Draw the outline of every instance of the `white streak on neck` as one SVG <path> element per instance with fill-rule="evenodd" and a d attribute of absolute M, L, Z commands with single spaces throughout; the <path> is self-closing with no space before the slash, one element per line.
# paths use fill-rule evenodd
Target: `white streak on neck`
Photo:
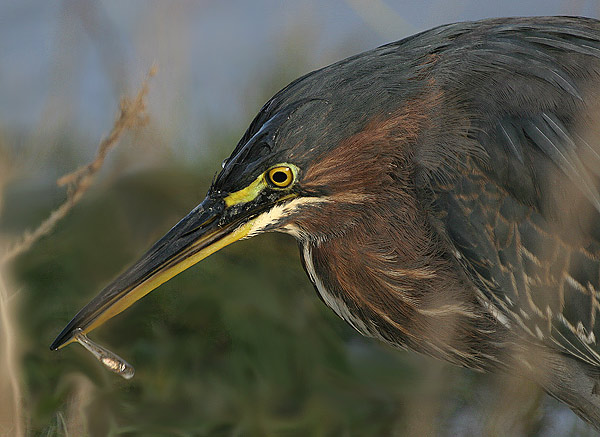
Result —
<path fill-rule="evenodd" d="M 326 304 L 340 317 L 351 325 L 356 330 L 363 335 L 373 337 L 379 337 L 375 329 L 370 329 L 361 319 L 354 316 L 350 311 L 343 299 L 337 297 L 328 290 L 327 289 L 317 274 L 315 269 L 311 251 L 310 243 L 304 241 L 303 246 L 303 256 L 306 269 L 312 282 L 315 286 L 320 295 Z"/>

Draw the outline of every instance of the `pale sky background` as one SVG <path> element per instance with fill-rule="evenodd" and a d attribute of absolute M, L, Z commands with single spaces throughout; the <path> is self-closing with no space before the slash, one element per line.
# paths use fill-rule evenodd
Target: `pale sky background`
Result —
<path fill-rule="evenodd" d="M 41 147 L 39 137 L 52 137 L 62 130 L 78 132 L 82 138 L 89 138 L 90 154 L 99 137 L 110 128 L 120 94 L 134 92 L 151 64 L 157 63 L 159 73 L 152 85 L 149 100 L 157 131 L 168 135 L 174 155 L 185 158 L 209 147 L 207 130 L 222 126 L 241 136 L 252 115 L 257 112 L 266 97 L 284 83 L 274 83 L 272 89 L 255 89 L 271 79 L 284 76 L 287 80 L 350 55 L 440 24 L 498 16 L 570 14 L 597 17 L 600 10 L 599 1 L 533 0 L 508 1 L 486 0 L 430 0 L 408 1 L 378 0 L 294 0 L 207 0 L 203 1 L 91 0 L 1 0 L 0 5 L 0 129 L 11 138 L 18 135 L 24 147 Z M 285 65 L 289 58 L 295 59 L 292 66 Z"/>

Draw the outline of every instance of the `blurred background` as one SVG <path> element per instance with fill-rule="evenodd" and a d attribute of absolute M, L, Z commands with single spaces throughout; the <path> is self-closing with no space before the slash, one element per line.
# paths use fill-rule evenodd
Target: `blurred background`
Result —
<path fill-rule="evenodd" d="M 158 66 L 147 97 L 149 124 L 128 134 L 111 154 L 87 195 L 52 232 L 4 268 L 0 282 L 0 435 L 147 435 L 216 436 L 593 435 L 572 413 L 528 384 L 500 376 L 478 375 L 412 353 L 393 350 L 357 334 L 320 302 L 302 269 L 295 241 L 289 236 L 273 234 L 237 243 L 178 276 L 90 335 L 135 365 L 137 375 L 128 382 L 108 372 L 78 345 L 52 353 L 47 347 L 72 316 L 117 274 L 203 198 L 212 178 L 265 100 L 296 77 L 353 54 L 443 23 L 499 16 L 567 14 L 599 17 L 600 2 L 589 0 L 523 0 L 515 3 L 492 0 L 348 0 L 283 2 L 278 0 L 130 1 L 69 0 L 55 1 L 3 0 L 0 6 L 0 249 L 34 227 L 67 198 L 65 190 L 56 185 L 57 178 L 92 160 L 99 141 L 110 132 L 122 95 L 134 96 L 151 66 Z"/>

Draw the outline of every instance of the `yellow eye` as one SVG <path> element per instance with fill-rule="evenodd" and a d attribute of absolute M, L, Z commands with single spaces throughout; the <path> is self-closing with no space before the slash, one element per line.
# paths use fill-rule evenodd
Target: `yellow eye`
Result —
<path fill-rule="evenodd" d="M 293 172 L 291 168 L 286 166 L 281 166 L 279 167 L 274 167 L 268 171 L 268 178 L 271 183 L 277 187 L 282 188 L 288 187 L 292 183 L 294 176 Z"/>

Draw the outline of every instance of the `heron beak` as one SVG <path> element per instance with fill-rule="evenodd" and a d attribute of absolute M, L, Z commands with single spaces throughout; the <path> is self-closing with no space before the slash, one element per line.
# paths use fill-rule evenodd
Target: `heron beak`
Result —
<path fill-rule="evenodd" d="M 214 199 L 209 195 L 203 202 L 178 223 L 163 237 L 150 248 L 140 259 L 105 288 L 76 315 L 55 339 L 50 348 L 54 351 L 74 341 L 78 332 L 87 333 L 121 312 L 138 300 L 171 278 L 215 252 L 230 244 L 247 236 L 251 230 L 255 215 L 251 211 L 246 211 L 222 199 Z"/>

